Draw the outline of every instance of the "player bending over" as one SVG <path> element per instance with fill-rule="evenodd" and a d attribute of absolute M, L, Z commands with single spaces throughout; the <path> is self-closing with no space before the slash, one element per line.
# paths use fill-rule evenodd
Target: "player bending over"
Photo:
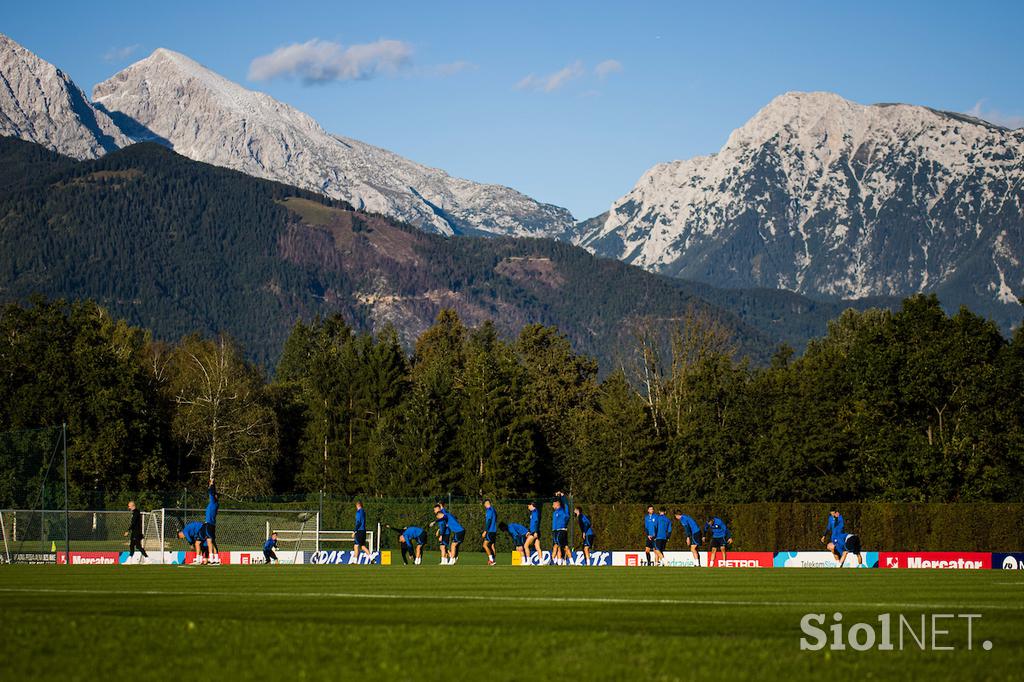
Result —
<path fill-rule="evenodd" d="M 705 523 L 705 536 L 710 530 L 711 536 L 711 547 L 708 567 L 715 567 L 715 558 L 717 550 L 721 549 L 723 562 L 727 561 L 727 548 L 733 541 L 732 535 L 724 521 L 718 517 L 714 517 Z"/>
<path fill-rule="evenodd" d="M 530 534 L 528 528 L 520 524 L 515 523 L 509 524 L 502 522 L 497 525 L 502 532 L 506 532 L 510 535 L 515 549 L 521 553 L 522 557 L 522 565 L 529 565 L 529 555 L 527 547 L 527 539 Z"/>
<path fill-rule="evenodd" d="M 551 561 L 557 565 L 566 565 L 568 561 L 568 531 L 569 515 L 565 506 L 564 497 L 561 492 L 556 492 L 552 505 L 552 523 L 553 541 L 551 557 Z"/>
<path fill-rule="evenodd" d="M 496 550 L 495 545 L 498 527 L 497 524 L 497 513 L 489 499 L 485 499 L 483 503 L 485 510 L 485 517 L 484 530 L 482 534 L 482 541 L 483 548 L 488 558 L 488 565 L 492 566 L 496 564 Z"/>
<path fill-rule="evenodd" d="M 844 519 L 837 509 L 831 509 L 827 519 L 827 525 L 825 533 L 820 537 L 823 544 L 830 540 L 834 542 L 836 538 L 845 535 L 844 525 L 845 526 Z"/>
<path fill-rule="evenodd" d="M 277 548 L 278 536 L 276 532 L 273 532 L 263 546 L 263 553 L 265 561 L 265 564 L 269 565 L 275 562 L 279 563 L 279 560 L 276 554 L 275 549 Z"/>
<path fill-rule="evenodd" d="M 650 566 L 654 565 L 652 561 L 652 551 L 656 552 L 657 515 L 655 513 L 655 509 L 653 505 L 648 505 L 646 514 L 644 518 L 644 527 L 646 539 L 645 551 L 646 557 L 646 565 Z"/>
<path fill-rule="evenodd" d="M 415 526 L 409 526 L 399 530 L 399 540 L 403 564 L 408 564 L 408 557 L 413 556 L 414 565 L 420 565 L 422 561 L 422 552 L 427 540 L 427 535 L 426 530 Z"/>
<path fill-rule="evenodd" d="M 456 517 L 450 512 L 442 508 L 440 513 L 444 516 L 447 527 L 450 533 L 449 556 L 448 565 L 454 565 L 457 561 L 459 557 L 459 548 L 465 537 L 465 530 Z"/>
<path fill-rule="evenodd" d="M 531 548 L 535 550 L 539 566 L 543 561 L 543 553 L 540 536 L 541 512 L 535 502 L 529 502 L 528 507 L 530 514 L 528 522 L 528 532 L 525 538 L 525 542 L 524 547 L 526 552 L 527 562 L 530 566 L 529 555 Z"/>
<path fill-rule="evenodd" d="M 217 517 L 219 510 L 219 495 L 216 489 L 213 477 L 209 479 L 208 498 L 208 503 L 205 512 L 204 533 L 212 551 L 211 563 L 219 564 L 219 548 L 216 541 L 216 529 Z"/>
<path fill-rule="evenodd" d="M 591 520 L 580 507 L 574 507 L 574 514 L 576 515 L 583 543 L 583 551 L 586 565 L 590 565 L 591 553 L 594 543 L 595 536 Z"/>
<path fill-rule="evenodd" d="M 683 514 L 676 509 L 673 513 L 686 535 L 686 539 L 690 550 L 694 558 L 697 567 L 700 567 L 699 547 L 701 539 L 700 527 L 692 517 Z"/>
<path fill-rule="evenodd" d="M 828 543 L 827 548 L 831 551 L 837 562 L 838 567 L 842 567 L 846 559 L 848 554 L 853 554 L 856 558 L 856 568 L 862 567 L 863 563 L 860 538 L 855 534 L 843 534 L 835 537 Z"/>
<path fill-rule="evenodd" d="M 182 530 L 178 532 L 178 537 L 184 540 L 191 547 L 193 547 L 196 554 L 193 564 L 206 564 L 208 561 L 208 550 L 207 539 L 204 530 L 204 524 L 197 521 L 186 524 Z"/>
<path fill-rule="evenodd" d="M 367 546 L 366 541 L 367 534 L 366 527 L 366 514 L 361 501 L 357 500 L 355 503 L 355 517 L 354 546 L 352 555 L 349 564 L 358 564 L 361 552 L 369 556 L 370 552 Z"/>

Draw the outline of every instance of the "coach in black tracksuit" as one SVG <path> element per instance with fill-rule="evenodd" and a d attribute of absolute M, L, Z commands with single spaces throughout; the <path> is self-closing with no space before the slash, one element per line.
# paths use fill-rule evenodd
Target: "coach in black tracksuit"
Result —
<path fill-rule="evenodd" d="M 142 556 L 148 558 L 148 555 L 142 545 L 143 536 L 142 517 L 134 501 L 129 501 L 128 508 L 132 515 L 129 530 L 124 534 L 130 537 L 129 550 L 129 559 L 133 558 L 136 549 L 141 552 Z"/>

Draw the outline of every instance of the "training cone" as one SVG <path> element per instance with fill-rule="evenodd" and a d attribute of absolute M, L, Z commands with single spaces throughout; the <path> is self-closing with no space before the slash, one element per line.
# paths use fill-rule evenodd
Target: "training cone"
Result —
<path fill-rule="evenodd" d="M 50 551 L 55 553 L 57 551 L 55 541 L 51 541 L 51 549 Z"/>

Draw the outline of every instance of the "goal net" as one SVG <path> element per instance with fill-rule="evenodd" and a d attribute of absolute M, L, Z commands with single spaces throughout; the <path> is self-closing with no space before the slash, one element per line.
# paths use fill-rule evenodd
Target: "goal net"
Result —
<path fill-rule="evenodd" d="M 221 508 L 217 514 L 216 533 L 217 552 L 261 552 L 264 544 L 273 532 L 278 534 L 278 549 L 285 551 L 314 551 L 318 550 L 319 515 L 316 511 L 298 510 L 242 510 Z M 206 512 L 202 509 L 189 509 L 167 508 L 152 512 L 154 528 L 146 537 L 160 538 L 161 550 L 169 552 L 191 550 L 177 534 L 187 523 L 204 521 Z"/>
<path fill-rule="evenodd" d="M 56 561 L 55 555 L 63 552 L 68 548 L 76 552 L 123 552 L 129 550 L 129 538 L 125 535 L 129 530 L 132 512 L 126 511 L 41 510 L 5 509 L 0 511 L 0 546 L 4 559 L 12 563 L 24 562 Z M 154 512 L 142 512 L 144 529 L 156 527 L 156 516 Z M 150 543 L 148 534 L 142 545 L 148 550 Z M 159 544 L 154 534 L 153 547 Z"/>

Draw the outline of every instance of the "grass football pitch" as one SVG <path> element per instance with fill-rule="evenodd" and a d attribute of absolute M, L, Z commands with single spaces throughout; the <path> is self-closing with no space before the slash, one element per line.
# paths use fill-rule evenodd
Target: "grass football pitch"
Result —
<path fill-rule="evenodd" d="M 622 568 L 483 566 L 479 554 L 468 554 L 456 567 L 439 567 L 432 555 L 423 566 L 240 566 L 234 567 L 0 566 L 0 679 L 349 679 L 444 680 L 566 679 L 663 680 L 686 679 L 1021 679 L 1024 668 L 1024 576 L 1014 571 Z M 902 615 L 919 630 L 921 614 L 926 614 L 930 650 L 933 614 L 981 614 L 972 623 L 972 650 L 967 648 L 966 618 L 939 619 L 937 643 L 954 651 L 923 650 L 906 633 L 902 652 L 893 626 L 894 651 L 800 651 L 800 620 L 806 613 L 826 613 L 826 629 L 840 611 L 844 627 L 869 622 L 879 634 L 879 614 Z"/>

